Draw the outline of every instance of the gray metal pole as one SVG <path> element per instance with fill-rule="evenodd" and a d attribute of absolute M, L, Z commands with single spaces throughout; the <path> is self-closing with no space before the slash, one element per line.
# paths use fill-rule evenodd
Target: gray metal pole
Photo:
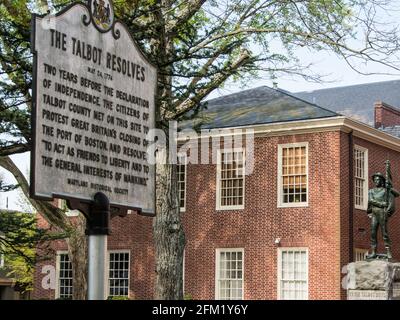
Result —
<path fill-rule="evenodd" d="M 110 232 L 109 226 L 110 214 L 110 205 L 108 197 L 104 194 L 99 192 L 94 195 L 94 200 L 90 207 L 90 212 L 87 221 L 87 226 L 86 233 L 88 236 L 88 300 L 104 300 L 106 297 L 105 287 L 107 254 L 107 237 Z"/>
<path fill-rule="evenodd" d="M 106 297 L 105 286 L 106 272 L 107 250 L 107 235 L 89 235 L 88 240 L 88 300 L 104 300 Z"/>

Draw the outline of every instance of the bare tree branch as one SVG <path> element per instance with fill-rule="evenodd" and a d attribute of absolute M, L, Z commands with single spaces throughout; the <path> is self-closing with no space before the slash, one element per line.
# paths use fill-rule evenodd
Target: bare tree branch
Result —
<path fill-rule="evenodd" d="M 176 106 L 176 114 L 170 115 L 171 119 L 176 119 L 190 110 L 194 108 L 196 104 L 198 104 L 211 92 L 217 88 L 228 78 L 242 66 L 250 59 L 250 55 L 247 50 L 243 50 L 238 59 L 219 74 L 210 80 L 208 84 L 203 88 L 196 91 L 194 97 L 186 99 L 185 101 Z"/>
<path fill-rule="evenodd" d="M 0 157 L 0 166 L 10 172 L 15 178 L 21 189 L 26 197 L 29 198 L 32 204 L 46 219 L 48 221 L 55 226 L 59 227 L 66 231 L 70 229 L 71 226 L 64 212 L 60 209 L 52 205 L 51 203 L 39 200 L 35 200 L 30 197 L 29 189 L 29 185 L 26 179 L 19 169 L 9 157 Z"/>
<path fill-rule="evenodd" d="M 11 155 L 15 154 L 24 153 L 30 151 L 30 149 L 28 145 L 26 144 L 17 143 L 8 146 L 0 147 L 0 157 L 8 156 Z"/>

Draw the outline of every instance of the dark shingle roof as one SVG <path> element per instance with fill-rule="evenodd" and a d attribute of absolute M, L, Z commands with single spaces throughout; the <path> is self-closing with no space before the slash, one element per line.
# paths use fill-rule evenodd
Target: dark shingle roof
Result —
<path fill-rule="evenodd" d="M 389 134 L 400 138 L 400 126 L 394 126 L 390 127 L 380 128 L 380 130 Z"/>
<path fill-rule="evenodd" d="M 393 81 L 389 81 L 372 83 L 325 89 L 303 92 L 292 93 L 296 96 L 300 98 L 345 115 L 354 117 L 361 121 L 372 125 L 374 121 L 374 103 L 378 101 L 382 101 L 395 107 L 400 107 L 400 80 L 395 80 Z"/>
<path fill-rule="evenodd" d="M 324 118 L 338 116 L 337 113 L 323 108 L 293 96 L 284 91 L 277 89 L 273 89 L 266 86 L 262 86 L 254 89 L 247 90 L 210 100 L 205 102 L 206 108 L 200 112 L 199 117 L 194 120 L 181 122 L 180 127 L 185 128 L 195 127 L 201 121 L 201 128 L 208 129 L 214 128 L 235 127 L 278 122 L 283 122 L 299 120 Z"/>

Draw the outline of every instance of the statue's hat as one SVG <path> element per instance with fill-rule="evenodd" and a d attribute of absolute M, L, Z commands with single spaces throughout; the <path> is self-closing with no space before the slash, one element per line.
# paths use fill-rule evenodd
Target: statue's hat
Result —
<path fill-rule="evenodd" d="M 373 179 L 377 176 L 383 179 L 383 181 L 386 181 L 386 179 L 384 175 L 382 173 L 378 172 L 376 174 L 375 172 L 372 176 L 372 180 Z"/>

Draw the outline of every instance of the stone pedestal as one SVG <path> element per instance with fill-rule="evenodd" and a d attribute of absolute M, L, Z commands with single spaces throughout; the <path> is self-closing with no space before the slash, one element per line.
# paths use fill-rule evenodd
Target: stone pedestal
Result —
<path fill-rule="evenodd" d="M 347 300 L 387 300 L 400 299 L 400 263 L 393 263 L 388 261 L 376 260 L 371 261 L 363 261 L 351 263 L 347 266 Z"/>

